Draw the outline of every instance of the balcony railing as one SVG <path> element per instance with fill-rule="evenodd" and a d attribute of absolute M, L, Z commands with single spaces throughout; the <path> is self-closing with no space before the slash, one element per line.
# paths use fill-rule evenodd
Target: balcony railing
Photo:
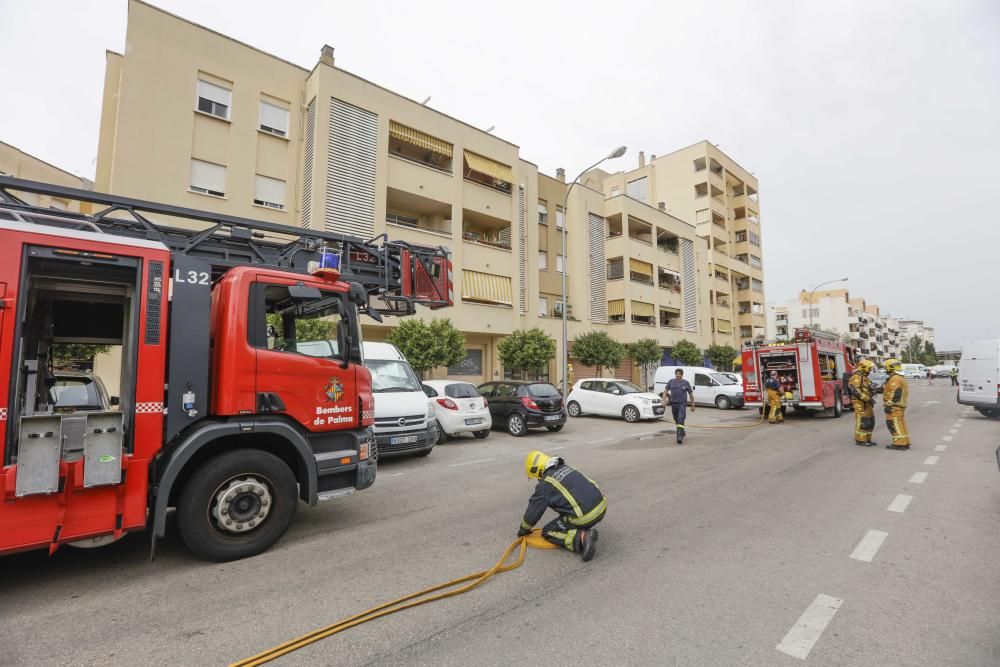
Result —
<path fill-rule="evenodd" d="M 463 240 L 470 242 L 511 251 L 511 243 L 508 241 L 496 241 L 483 239 L 479 234 L 472 232 L 463 232 Z"/>
<path fill-rule="evenodd" d="M 624 273 L 623 263 L 607 264 L 607 274 L 606 276 L 607 280 L 614 280 L 623 279 Z"/>
<path fill-rule="evenodd" d="M 630 281 L 637 282 L 648 285 L 653 285 L 653 279 L 651 275 L 639 273 L 634 271 L 630 271 Z"/>

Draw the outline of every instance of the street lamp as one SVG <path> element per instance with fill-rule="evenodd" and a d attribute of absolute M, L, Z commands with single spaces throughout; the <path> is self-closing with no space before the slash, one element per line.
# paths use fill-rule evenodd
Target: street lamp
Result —
<path fill-rule="evenodd" d="M 564 199 L 563 208 L 563 222 L 561 238 L 562 252 L 562 321 L 562 379 L 563 395 L 567 396 L 569 392 L 568 385 L 568 315 L 567 292 L 567 247 L 568 199 L 572 188 L 584 174 L 608 160 L 622 157 L 626 152 L 626 146 L 620 146 L 591 166 L 585 169 L 569 184 Z"/>
<path fill-rule="evenodd" d="M 848 281 L 848 277 L 844 277 L 844 278 L 827 281 L 818 285 L 810 292 L 809 305 L 809 325 L 810 331 L 813 327 L 813 296 L 819 287 L 835 283 Z"/>

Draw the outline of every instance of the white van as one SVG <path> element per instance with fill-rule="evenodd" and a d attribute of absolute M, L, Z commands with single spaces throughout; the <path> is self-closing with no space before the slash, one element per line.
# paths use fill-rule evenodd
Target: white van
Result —
<path fill-rule="evenodd" d="M 364 363 L 371 373 L 374 403 L 374 433 L 380 457 L 409 454 L 423 456 L 428 455 L 440 437 L 429 401 L 412 369 L 400 351 L 392 344 L 380 342 L 363 342 L 361 346 Z"/>
<path fill-rule="evenodd" d="M 743 387 L 725 374 L 713 369 L 705 367 L 662 366 L 656 369 L 654 380 L 654 392 L 658 394 L 662 393 L 667 382 L 675 377 L 675 371 L 679 369 L 683 371 L 683 377 L 692 385 L 695 405 L 713 405 L 721 409 L 742 408 L 744 404 Z"/>
<path fill-rule="evenodd" d="M 909 379 L 918 378 L 926 378 L 930 375 L 927 367 L 923 364 L 904 363 L 902 365 L 901 373 L 904 377 Z"/>
<path fill-rule="evenodd" d="M 980 413 L 989 417 L 1000 418 L 1000 339 L 990 339 L 968 343 L 964 346 L 959 364 L 959 378 L 958 403 L 972 406 Z"/>

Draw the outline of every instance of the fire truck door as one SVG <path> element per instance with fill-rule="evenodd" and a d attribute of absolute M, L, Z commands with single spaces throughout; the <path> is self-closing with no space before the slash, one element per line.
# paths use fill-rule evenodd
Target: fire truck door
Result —
<path fill-rule="evenodd" d="M 349 349 L 341 349 L 344 335 L 350 330 L 352 322 L 344 293 L 315 290 L 311 296 L 305 288 L 297 290 L 295 286 L 258 282 L 253 285 L 252 298 L 255 304 L 251 333 L 257 357 L 256 388 L 257 414 L 286 413 L 310 431 L 329 431 L 353 428 L 359 424 L 358 406 L 353 364 L 344 368 L 343 359 L 351 354 Z"/>
<path fill-rule="evenodd" d="M 798 343 L 799 379 L 800 396 L 803 401 L 808 397 L 812 397 L 817 396 L 816 378 L 814 370 L 814 354 L 808 343 Z"/>

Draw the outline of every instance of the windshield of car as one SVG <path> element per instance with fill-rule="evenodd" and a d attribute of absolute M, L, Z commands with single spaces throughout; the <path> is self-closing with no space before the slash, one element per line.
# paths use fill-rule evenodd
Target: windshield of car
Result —
<path fill-rule="evenodd" d="M 553 385 L 545 383 L 536 383 L 534 384 L 527 385 L 527 390 L 529 395 L 542 398 L 557 397 L 561 396 Z"/>
<path fill-rule="evenodd" d="M 621 388 L 624 394 L 641 393 L 645 391 L 641 388 L 629 382 L 619 381 L 614 383 Z"/>
<path fill-rule="evenodd" d="M 445 395 L 451 398 L 476 398 L 481 396 L 474 385 L 467 383 L 456 383 L 445 386 Z"/>
<path fill-rule="evenodd" d="M 717 382 L 721 385 L 731 385 L 736 384 L 735 380 L 726 375 L 722 373 L 711 373 L 710 376 Z"/>
<path fill-rule="evenodd" d="M 52 382 L 49 388 L 50 397 L 55 408 L 93 408 L 98 409 L 102 407 L 96 393 L 96 388 L 90 380 L 83 378 L 60 378 Z"/>
<path fill-rule="evenodd" d="M 406 362 L 397 360 L 380 360 L 366 359 L 365 364 L 372 376 L 373 392 L 380 393 L 422 391 L 419 383 L 411 368 Z"/>

